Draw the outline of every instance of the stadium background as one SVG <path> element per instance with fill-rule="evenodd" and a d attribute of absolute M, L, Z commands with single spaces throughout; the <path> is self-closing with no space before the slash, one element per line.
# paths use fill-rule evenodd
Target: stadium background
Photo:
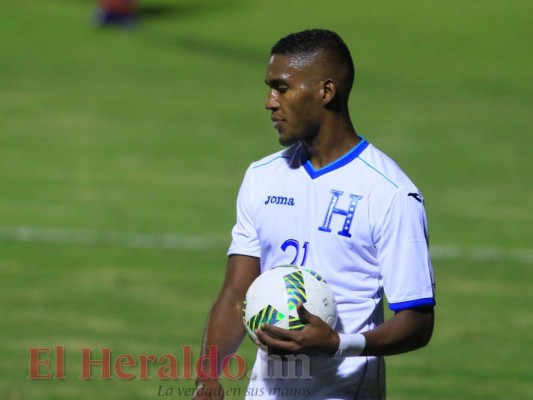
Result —
<path fill-rule="evenodd" d="M 437 284 L 437 324 L 431 345 L 421 351 L 388 359 L 389 399 L 524 399 L 533 397 L 531 355 L 533 255 L 532 248 L 532 96 L 531 1 L 347 1 L 141 0 L 141 20 L 136 29 L 95 29 L 90 22 L 93 0 L 20 0 L 0 3 L 0 366 L 0 399 L 156 399 L 160 387 L 173 389 L 172 398 L 181 398 L 177 388 L 191 388 L 192 381 L 97 379 L 80 381 L 80 348 L 113 348 L 113 354 L 180 354 L 180 346 L 191 345 L 197 357 L 205 317 L 223 276 L 226 250 L 234 217 L 234 200 L 247 164 L 279 148 L 263 104 L 267 92 L 263 82 L 269 47 L 284 34 L 311 27 L 331 28 L 345 37 L 356 62 L 358 76 L 350 107 L 358 131 L 395 159 L 421 188 L 426 199 Z M 29 381 L 29 347 L 65 346 L 67 380 Z M 247 339 L 239 354 L 251 363 L 255 346 Z M 244 388 L 245 381 L 226 382 L 226 388 Z"/>

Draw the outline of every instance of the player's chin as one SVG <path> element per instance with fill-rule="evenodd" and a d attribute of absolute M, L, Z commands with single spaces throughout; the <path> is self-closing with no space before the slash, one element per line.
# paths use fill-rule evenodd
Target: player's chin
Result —
<path fill-rule="evenodd" d="M 299 141 L 296 137 L 285 135 L 281 132 L 280 131 L 280 135 L 278 139 L 279 143 L 283 146 L 288 147 L 293 145 Z"/>

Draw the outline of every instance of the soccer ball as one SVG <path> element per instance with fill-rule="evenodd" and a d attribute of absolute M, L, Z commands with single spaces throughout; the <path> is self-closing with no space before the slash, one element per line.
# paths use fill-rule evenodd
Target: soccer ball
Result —
<path fill-rule="evenodd" d="M 265 272 L 255 279 L 247 291 L 243 306 L 243 316 L 245 328 L 254 342 L 257 338 L 255 332 L 264 323 L 291 330 L 300 330 L 306 325 L 299 319 L 296 308 L 299 303 L 303 303 L 306 309 L 311 313 L 318 316 L 333 328 L 337 320 L 337 313 L 336 304 L 330 287 L 322 277 L 310 269 L 288 265 L 281 265 Z"/>

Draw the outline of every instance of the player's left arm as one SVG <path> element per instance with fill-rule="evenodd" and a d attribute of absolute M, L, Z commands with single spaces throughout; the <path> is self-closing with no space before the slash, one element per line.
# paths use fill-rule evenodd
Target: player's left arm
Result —
<path fill-rule="evenodd" d="M 421 348 L 428 344 L 432 335 L 434 323 L 434 309 L 431 305 L 399 311 L 391 318 L 376 328 L 363 333 L 364 341 L 361 345 L 360 355 L 385 356 L 403 353 Z M 263 325 L 257 333 L 258 338 L 262 344 L 267 346 L 271 353 L 292 353 L 296 354 L 303 353 L 323 353 L 335 355 L 339 348 L 340 338 L 339 333 L 335 331 L 326 323 L 316 316 L 308 312 L 303 306 L 299 304 L 298 311 L 300 318 L 307 325 L 300 331 L 293 331 L 280 328 L 270 325 Z"/>
<path fill-rule="evenodd" d="M 395 312 L 392 318 L 372 330 L 363 333 L 366 342 L 362 355 L 389 355 L 407 352 L 427 345 L 432 335 L 434 324 L 434 278 L 429 251 L 427 223 L 423 197 L 415 186 L 407 186 L 398 190 L 392 200 L 384 218 L 376 222 L 375 242 L 384 290 L 391 310 Z"/>
<path fill-rule="evenodd" d="M 429 342 L 433 333 L 434 321 L 434 306 L 424 306 L 422 307 L 402 310 L 396 313 L 393 317 L 374 329 L 363 333 L 366 343 L 361 355 L 381 356 L 385 356 L 404 353 L 426 346 Z"/>

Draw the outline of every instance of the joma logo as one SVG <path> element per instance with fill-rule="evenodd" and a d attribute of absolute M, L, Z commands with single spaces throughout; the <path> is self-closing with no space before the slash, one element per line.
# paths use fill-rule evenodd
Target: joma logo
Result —
<path fill-rule="evenodd" d="M 289 197 L 277 196 L 267 196 L 267 198 L 264 204 L 266 205 L 270 204 L 283 205 L 294 206 L 295 204 L 294 199 Z"/>

